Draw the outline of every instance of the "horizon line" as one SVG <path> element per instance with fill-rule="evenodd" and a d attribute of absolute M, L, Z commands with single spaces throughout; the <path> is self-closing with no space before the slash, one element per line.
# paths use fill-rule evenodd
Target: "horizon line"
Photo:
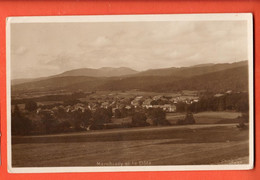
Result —
<path fill-rule="evenodd" d="M 152 70 L 166 69 L 175 68 L 181 68 L 194 67 L 202 65 L 208 65 L 225 64 L 230 64 L 243 62 L 249 60 L 241 60 L 239 61 L 230 62 L 220 63 L 202 63 L 189 66 L 175 66 L 167 67 L 157 68 L 153 69 L 153 68 L 142 70 L 137 70 L 133 68 L 124 66 L 117 67 L 107 66 L 96 68 L 91 67 L 75 68 L 68 70 L 64 71 L 60 73 L 47 76 L 31 77 L 18 78 L 14 78 L 14 79 L 11 77 L 11 81 L 14 80 L 32 79 L 43 78 L 45 78 L 59 75 L 70 71 L 83 69 L 87 69 L 98 70 L 104 68 L 111 68 L 116 69 L 123 68 L 127 68 L 137 72 L 138 73 L 147 71 Z"/>

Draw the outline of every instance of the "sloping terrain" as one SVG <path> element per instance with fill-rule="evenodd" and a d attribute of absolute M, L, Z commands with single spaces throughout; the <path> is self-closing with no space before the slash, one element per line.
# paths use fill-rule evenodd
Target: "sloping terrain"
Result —
<path fill-rule="evenodd" d="M 137 89 L 145 91 L 164 92 L 170 91 L 189 90 L 208 90 L 214 92 L 229 90 L 240 91 L 247 91 L 248 87 L 248 65 L 243 63 L 234 67 L 222 70 L 223 68 L 217 72 L 215 67 L 213 73 L 211 66 L 207 68 L 207 71 L 198 70 L 190 69 L 191 72 L 183 73 L 173 73 L 173 75 L 162 76 L 156 75 L 141 75 L 141 74 L 133 76 L 101 77 L 75 76 L 70 76 L 54 77 L 47 79 L 36 81 L 24 83 L 12 86 L 12 92 L 15 93 L 30 91 L 38 91 L 61 90 L 70 90 L 74 91 L 79 89 L 88 91 L 103 90 L 107 90 L 111 91 L 116 90 L 126 90 Z M 197 71 L 204 74 L 198 75 L 190 75 Z M 205 68 L 205 66 L 200 67 L 195 67 L 195 69 L 200 68 Z"/>
<path fill-rule="evenodd" d="M 109 67 L 103 67 L 98 69 L 88 68 L 74 69 L 72 70 L 63 72 L 63 73 L 52 76 L 46 77 L 22 79 L 13 79 L 11 82 L 12 85 L 16 85 L 31 82 L 35 82 L 37 81 L 51 79 L 57 77 L 79 76 L 94 77 L 110 77 L 121 76 L 132 75 L 138 73 L 138 71 L 136 71 L 130 68 L 124 67 L 115 68 Z"/>
<path fill-rule="evenodd" d="M 132 69 L 125 67 L 116 68 L 108 67 L 101 67 L 103 68 L 96 69 L 86 68 L 78 69 L 67 71 L 61 74 L 54 76 L 55 77 L 73 76 L 81 76 L 98 77 L 107 77 L 122 76 L 134 74 L 135 74 L 139 71 L 136 71 Z"/>
<path fill-rule="evenodd" d="M 134 76 L 167 76 L 186 77 L 191 77 L 204 74 L 216 72 L 228 69 L 230 69 L 238 67 L 247 66 L 249 62 L 245 61 L 241 61 L 239 62 L 232 63 L 214 64 L 203 64 L 187 67 L 182 67 L 178 68 L 174 67 L 169 68 L 157 69 L 153 69 L 141 72 L 133 75 Z"/>

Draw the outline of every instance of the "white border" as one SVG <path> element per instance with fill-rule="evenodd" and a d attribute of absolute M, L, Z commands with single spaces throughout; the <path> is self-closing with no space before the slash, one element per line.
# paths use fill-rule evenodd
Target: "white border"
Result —
<path fill-rule="evenodd" d="M 13 173 L 40 173 L 47 172 L 51 173 L 58 172 L 112 172 L 135 171 L 175 171 L 198 170 L 246 170 L 254 168 L 254 79 L 253 72 L 254 74 L 253 59 L 253 17 L 251 13 L 222 13 L 220 14 L 195 14 L 153 15 L 109 15 L 87 16 L 55 16 L 21 17 L 8 17 L 6 27 L 6 68 L 7 76 L 6 74 L 7 100 L 7 150 L 8 172 Z M 246 20 L 248 24 L 247 26 L 248 30 L 248 54 L 249 76 L 249 107 L 250 105 L 249 116 L 249 164 L 237 165 L 192 165 L 170 166 L 127 166 L 117 167 L 119 166 L 111 167 L 46 167 L 36 168 L 13 168 L 11 165 L 12 154 L 11 156 L 11 92 L 10 63 L 11 59 L 10 55 L 11 47 L 11 23 L 55 23 L 60 22 L 67 23 L 72 22 L 76 23 L 81 22 L 120 22 L 153 21 L 240 21 L 242 20 Z"/>

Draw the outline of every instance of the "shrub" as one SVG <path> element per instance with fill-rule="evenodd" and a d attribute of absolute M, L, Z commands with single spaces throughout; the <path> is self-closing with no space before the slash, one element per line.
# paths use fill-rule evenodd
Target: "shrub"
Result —
<path fill-rule="evenodd" d="M 187 113 L 185 119 L 183 120 L 187 123 L 185 124 L 195 124 L 195 120 L 192 113 Z"/>
<path fill-rule="evenodd" d="M 177 125 L 184 125 L 191 124 L 195 124 L 195 120 L 192 113 L 188 112 L 190 113 L 187 113 L 185 119 L 183 120 L 179 119 L 177 122 Z"/>

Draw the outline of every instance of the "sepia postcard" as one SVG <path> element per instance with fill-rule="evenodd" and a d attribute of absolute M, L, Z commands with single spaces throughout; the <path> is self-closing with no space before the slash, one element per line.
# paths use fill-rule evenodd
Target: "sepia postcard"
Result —
<path fill-rule="evenodd" d="M 253 132 L 254 126 L 253 31 L 252 14 L 248 13 L 228 14 L 186 14 L 164 15 L 123 15 L 11 17 L 7 18 L 7 75 L 8 171 L 12 173 L 70 172 L 155 171 L 212 170 L 245 170 L 254 168 L 254 141 Z"/>

